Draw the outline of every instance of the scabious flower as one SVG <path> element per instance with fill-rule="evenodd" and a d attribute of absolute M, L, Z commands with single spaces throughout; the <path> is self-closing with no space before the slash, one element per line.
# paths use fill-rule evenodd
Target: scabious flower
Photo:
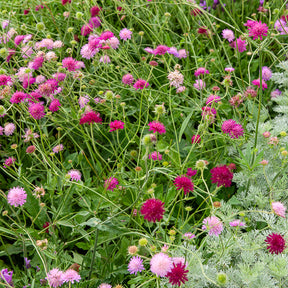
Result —
<path fill-rule="evenodd" d="M 194 73 L 195 76 L 197 77 L 201 75 L 209 74 L 209 69 L 208 71 L 205 67 L 201 67 L 197 69 Z"/>
<path fill-rule="evenodd" d="M 125 85 L 131 85 L 133 83 L 134 79 L 132 75 L 128 73 L 129 74 L 125 74 L 122 78 L 122 83 Z"/>
<path fill-rule="evenodd" d="M 62 278 L 63 282 L 65 283 L 72 282 L 70 283 L 74 284 L 74 282 L 80 282 L 81 278 L 81 277 L 78 272 L 73 269 L 69 269 L 67 270 L 63 273 Z"/>
<path fill-rule="evenodd" d="M 183 92 L 187 89 L 186 88 L 185 86 L 181 86 L 176 89 L 176 94 L 178 94 Z"/>
<path fill-rule="evenodd" d="M 13 157 L 10 157 L 6 159 L 4 164 L 3 165 L 4 168 L 11 167 L 9 166 L 13 165 L 13 163 L 17 160 Z"/>
<path fill-rule="evenodd" d="M 16 91 L 12 96 L 10 99 L 10 102 L 16 104 L 24 101 L 26 97 L 26 93 L 25 93 L 21 91 Z"/>
<path fill-rule="evenodd" d="M 118 120 L 114 120 L 116 121 L 113 121 L 109 124 L 110 128 L 109 132 L 112 132 L 120 129 L 124 129 L 124 122 Z"/>
<path fill-rule="evenodd" d="M 230 226 L 233 227 L 241 227 L 245 226 L 245 223 L 243 222 L 240 221 L 242 220 L 237 219 L 235 220 L 234 220 L 230 222 L 229 223 Z"/>
<path fill-rule="evenodd" d="M 28 109 L 31 117 L 32 117 L 37 120 L 38 120 L 44 117 L 45 115 L 45 111 L 44 113 L 45 108 L 42 104 L 38 103 L 34 103 L 30 105 Z"/>
<path fill-rule="evenodd" d="M 48 97 L 52 94 L 54 93 L 58 86 L 58 82 L 54 79 L 50 79 L 40 85 L 39 85 L 37 90 L 35 91 L 38 93 L 43 97 L 45 96 Z"/>
<path fill-rule="evenodd" d="M 277 90 L 272 91 L 270 95 L 271 95 L 271 98 L 276 98 L 282 94 L 282 90 L 281 92 L 279 89 L 275 89 Z"/>
<path fill-rule="evenodd" d="M 89 23 L 92 27 L 93 28 L 97 28 L 101 26 L 101 21 L 99 17 L 91 17 L 89 21 Z"/>
<path fill-rule="evenodd" d="M 57 145 L 51 150 L 55 153 L 60 153 L 58 152 L 63 151 L 64 147 L 63 144 L 58 144 L 60 145 Z"/>
<path fill-rule="evenodd" d="M 232 139 L 238 138 L 244 134 L 244 132 L 243 128 L 241 124 L 237 124 L 235 120 L 230 119 L 225 121 L 224 121 L 221 128 L 224 134 L 229 134 Z"/>
<path fill-rule="evenodd" d="M 104 188 L 108 190 L 108 191 L 112 191 L 116 188 L 119 183 L 118 179 L 113 177 L 108 178 L 105 182 L 104 187 Z"/>
<path fill-rule="evenodd" d="M 98 288 L 112 288 L 112 286 L 111 285 L 106 283 L 101 283 L 103 284 L 100 284 Z"/>
<path fill-rule="evenodd" d="M 14 132 L 16 127 L 15 126 L 13 123 L 7 123 L 6 125 L 5 123 L 4 130 L 4 134 L 7 136 L 11 136 Z"/>
<path fill-rule="evenodd" d="M 267 244 L 267 248 L 270 253 L 273 254 L 275 253 L 276 254 L 282 253 L 285 249 L 286 247 L 285 243 L 286 243 L 284 238 L 282 235 L 275 233 L 273 233 L 268 235 L 265 241 Z"/>
<path fill-rule="evenodd" d="M 221 97 L 213 94 L 211 94 L 206 100 L 206 105 L 211 105 L 213 103 L 218 103 L 221 99 Z"/>
<path fill-rule="evenodd" d="M 55 98 L 55 99 L 52 100 L 49 106 L 49 110 L 53 112 L 54 112 L 58 111 L 60 106 L 61 106 L 61 104 L 59 100 Z"/>
<path fill-rule="evenodd" d="M 154 50 L 154 55 L 163 55 L 168 51 L 169 51 L 170 48 L 168 46 L 162 45 L 157 46 Z"/>
<path fill-rule="evenodd" d="M 221 233 L 223 229 L 223 225 L 219 218 L 218 218 L 215 216 L 210 216 L 212 217 L 208 217 L 203 220 L 203 224 L 204 224 L 202 227 L 203 230 L 208 230 L 208 235 L 211 236 L 219 236 Z"/>
<path fill-rule="evenodd" d="M 185 195 L 191 191 L 191 193 L 194 189 L 194 185 L 190 178 L 189 178 L 184 175 L 180 176 L 177 176 L 174 181 L 174 185 L 176 186 L 176 190 L 180 190 L 183 189 Z"/>
<path fill-rule="evenodd" d="M 201 90 L 205 88 L 206 86 L 205 82 L 201 79 L 197 79 L 193 85 L 197 90 Z"/>
<path fill-rule="evenodd" d="M 253 37 L 253 40 L 260 38 L 261 42 L 263 36 L 267 36 L 268 31 L 268 27 L 267 24 L 263 23 L 260 21 L 251 21 L 254 23 L 250 23 L 250 24 L 246 26 L 248 26 L 249 36 Z"/>
<path fill-rule="evenodd" d="M 81 34 L 82 36 L 86 36 L 90 34 L 93 30 L 93 26 L 90 24 L 84 24 L 81 28 Z"/>
<path fill-rule="evenodd" d="M 189 53 L 189 52 L 184 49 L 180 49 L 178 52 L 178 55 L 176 57 L 180 59 L 184 58 L 188 58 L 187 57 Z"/>
<path fill-rule="evenodd" d="M 272 73 L 271 68 L 270 70 L 267 66 L 263 66 L 262 69 L 262 76 L 263 80 L 267 81 L 271 79 L 272 75 Z"/>
<path fill-rule="evenodd" d="M 150 154 L 149 154 L 148 158 L 154 160 L 154 161 L 158 160 L 161 161 L 162 160 L 162 156 L 159 152 L 155 151 L 153 152 Z"/>
<path fill-rule="evenodd" d="M 184 79 L 184 75 L 182 74 L 177 70 L 174 71 L 169 73 L 169 75 L 167 77 L 170 83 L 170 86 L 174 86 L 175 88 L 179 88 L 183 83 Z"/>
<path fill-rule="evenodd" d="M 85 96 L 80 96 L 78 100 L 79 105 L 81 109 L 85 107 L 89 102 L 90 100 L 88 95 L 83 95 Z"/>
<path fill-rule="evenodd" d="M 132 33 L 132 31 L 128 30 L 130 29 L 125 28 L 120 31 L 119 36 L 122 40 L 127 41 L 125 40 L 131 39 Z"/>
<path fill-rule="evenodd" d="M 285 218 L 286 207 L 280 202 L 272 202 L 272 209 L 276 215 L 277 215 L 281 217 Z"/>
<path fill-rule="evenodd" d="M 79 170 L 73 169 L 67 172 L 69 173 L 66 173 L 70 176 L 70 180 L 75 181 L 81 181 L 81 172 Z"/>
<path fill-rule="evenodd" d="M 232 72 L 236 70 L 232 67 L 226 67 L 224 70 L 227 72 L 231 73 Z"/>
<path fill-rule="evenodd" d="M 148 124 L 149 128 L 149 131 L 153 131 L 153 133 L 159 132 L 157 133 L 161 134 L 165 134 L 166 132 L 165 126 L 160 122 L 156 121 L 153 121 Z"/>
<path fill-rule="evenodd" d="M 213 183 L 217 183 L 217 187 L 219 187 L 223 185 L 225 187 L 230 187 L 232 183 L 233 175 L 233 174 L 230 170 L 226 165 L 221 165 L 223 166 L 217 166 L 211 169 L 210 172 L 212 174 L 211 178 L 211 182 Z"/>
<path fill-rule="evenodd" d="M 196 237 L 195 234 L 191 233 L 192 232 L 188 232 L 184 234 L 183 237 L 183 238 L 188 240 L 192 239 Z"/>
<path fill-rule="evenodd" d="M 138 272 L 143 272 L 141 271 L 145 270 L 143 263 L 143 258 L 142 260 L 139 256 L 135 256 L 131 258 L 129 263 L 128 266 L 128 270 L 130 274 L 135 274 L 136 276 Z"/>
<path fill-rule="evenodd" d="M 101 8 L 97 6 L 93 6 L 93 8 L 92 6 L 90 10 L 91 16 L 92 17 L 97 16 L 102 9 L 103 8 Z"/>
<path fill-rule="evenodd" d="M 259 87 L 260 89 L 260 79 L 256 79 L 252 81 L 252 84 Z M 265 80 L 262 80 L 262 88 L 263 90 L 268 88 L 267 84 L 266 84 Z"/>
<path fill-rule="evenodd" d="M 89 124 L 94 123 L 102 123 L 102 118 L 100 117 L 100 113 L 92 111 L 88 111 L 90 112 L 87 112 L 83 115 L 82 116 L 80 120 L 80 125 L 87 123 Z"/>
<path fill-rule="evenodd" d="M 100 49 L 93 49 L 88 45 L 90 44 L 85 44 L 81 49 L 80 53 L 82 57 L 86 59 L 90 59 L 94 57 L 98 51 Z"/>
<path fill-rule="evenodd" d="M 192 177 L 196 175 L 197 174 L 197 170 L 193 170 L 192 168 L 187 168 L 187 173 L 185 174 L 189 177 Z"/>
<path fill-rule="evenodd" d="M 150 269 L 152 273 L 156 274 L 156 276 L 160 277 L 164 277 L 166 276 L 168 272 L 170 272 L 173 267 L 172 260 L 169 256 L 161 252 L 154 255 L 153 256 L 150 262 Z"/>
<path fill-rule="evenodd" d="M 50 270 L 45 279 L 47 279 L 50 286 L 52 286 L 54 288 L 60 287 L 63 283 L 63 272 L 56 268 L 55 268 L 51 270 Z"/>
<path fill-rule="evenodd" d="M 77 61 L 71 57 L 67 57 L 63 59 L 62 62 L 63 67 L 67 68 L 68 71 L 75 71 L 77 68 L 76 69 L 77 65 Z"/>
<path fill-rule="evenodd" d="M 0 76 L 0 86 L 5 86 L 10 84 L 11 83 L 12 85 L 11 78 L 10 76 L 7 76 L 3 74 L 1 75 Z"/>
<path fill-rule="evenodd" d="M 192 144 L 199 144 L 201 142 L 201 138 L 200 135 L 196 134 L 198 135 L 193 135 L 191 139 Z"/>
<path fill-rule="evenodd" d="M 26 201 L 27 195 L 25 190 L 24 189 L 24 188 L 18 186 L 16 187 L 11 188 L 8 192 L 7 198 L 7 202 L 11 205 L 15 207 L 22 206 Z"/>
<path fill-rule="evenodd" d="M 107 55 L 103 55 L 105 56 L 101 56 L 99 60 L 100 63 L 108 64 L 111 63 L 110 57 Z"/>
<path fill-rule="evenodd" d="M 148 87 L 149 85 L 149 84 L 146 80 L 140 79 L 138 79 L 133 86 L 136 90 L 140 89 L 141 90 Z"/>
<path fill-rule="evenodd" d="M 166 275 L 166 276 L 169 280 L 169 284 L 170 283 L 173 285 L 179 286 L 180 287 L 182 283 L 184 284 L 188 281 L 187 274 L 189 271 L 188 269 L 187 271 L 185 264 L 182 263 L 182 262 L 176 263 L 178 264 L 173 263 L 173 267 L 172 268 Z"/>
<path fill-rule="evenodd" d="M 246 48 L 247 44 L 246 40 L 241 40 L 243 39 L 239 38 L 237 39 L 235 40 L 237 41 L 233 41 L 230 45 L 231 47 L 235 49 L 239 52 L 241 53 L 247 50 Z"/>
<path fill-rule="evenodd" d="M 150 222 L 154 222 L 159 221 L 162 219 L 165 212 L 164 207 L 164 202 L 158 199 L 151 198 L 151 199 L 146 200 L 144 204 L 142 206 L 140 212 L 144 217 L 144 219 Z"/>
<path fill-rule="evenodd" d="M 231 42 L 235 39 L 234 32 L 232 30 L 228 29 L 224 29 L 222 32 L 222 34 L 223 38 L 229 40 L 227 41 Z"/>
<path fill-rule="evenodd" d="M 27 147 L 26 152 L 28 154 L 29 154 L 33 153 L 36 149 L 37 148 L 33 145 L 31 145 Z"/>
<path fill-rule="evenodd" d="M 0 274 L 0 278 L 4 281 L 5 281 L 10 285 L 13 287 L 12 277 L 13 275 L 13 271 L 9 271 L 9 273 L 7 268 L 4 269 L 2 269 Z"/>

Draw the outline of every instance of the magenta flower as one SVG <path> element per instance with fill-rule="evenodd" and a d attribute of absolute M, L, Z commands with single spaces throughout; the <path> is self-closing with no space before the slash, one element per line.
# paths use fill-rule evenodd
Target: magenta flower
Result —
<path fill-rule="evenodd" d="M 9 76 L 7 76 L 3 74 L 1 75 L 0 76 L 0 86 L 5 86 L 11 84 L 9 83 L 13 83 L 11 81 L 11 77 Z"/>
<path fill-rule="evenodd" d="M 26 201 L 27 195 L 25 190 L 24 189 L 24 188 L 18 186 L 16 187 L 11 188 L 8 192 L 7 198 L 7 202 L 11 205 L 15 207 L 22 206 Z"/>
<path fill-rule="evenodd" d="M 155 48 L 157 49 L 154 49 L 154 55 L 163 55 L 168 51 L 169 51 L 170 48 L 168 46 L 162 45 L 160 45 Z"/>
<path fill-rule="evenodd" d="M 71 57 L 66 57 L 68 58 L 64 58 L 62 61 L 62 63 L 63 67 L 67 68 L 68 71 L 75 71 L 77 68 L 77 64 L 78 64 L 76 60 Z"/>
<path fill-rule="evenodd" d="M 193 170 L 192 168 L 187 168 L 187 173 L 185 174 L 189 177 L 192 177 L 196 175 L 197 174 L 197 170 Z"/>
<path fill-rule="evenodd" d="M 123 41 L 128 41 L 126 40 L 131 39 L 132 33 L 132 31 L 128 30 L 130 29 L 125 28 L 121 30 L 119 34 L 120 39 L 125 40 Z"/>
<path fill-rule="evenodd" d="M 93 123 L 102 123 L 102 118 L 100 117 L 100 113 L 92 111 L 88 111 L 90 112 L 87 112 L 83 115 L 82 116 L 80 120 L 80 125 L 82 125 L 86 123 L 90 124 Z"/>
<path fill-rule="evenodd" d="M 135 256 L 131 258 L 129 263 L 128 266 L 128 270 L 130 274 L 135 274 L 136 276 L 138 272 L 143 272 L 141 271 L 145 270 L 143 263 L 143 258 L 142 260 L 139 256 Z"/>
<path fill-rule="evenodd" d="M 124 129 L 124 122 L 117 120 L 113 121 L 110 123 L 110 128 L 109 132 L 112 132 L 120 129 Z"/>
<path fill-rule="evenodd" d="M 183 175 L 181 176 L 177 176 L 174 181 L 174 185 L 176 186 L 176 190 L 180 190 L 183 189 L 185 195 L 191 191 L 192 193 L 194 189 L 194 185 L 190 178 L 187 177 Z"/>
<path fill-rule="evenodd" d="M 256 79 L 252 81 L 252 84 L 259 87 L 260 89 L 260 79 Z M 263 79 L 262 82 L 262 88 L 263 90 L 268 88 L 268 87 L 265 81 Z"/>
<path fill-rule="evenodd" d="M 243 136 L 244 132 L 243 128 L 241 124 L 237 124 L 236 121 L 235 121 L 231 119 L 224 121 L 221 128 L 224 134 L 229 134 L 232 139 L 238 138 L 241 136 Z"/>
<path fill-rule="evenodd" d="M 1 279 L 5 281 L 10 285 L 13 287 L 12 277 L 13 275 L 13 271 L 9 271 L 9 273 L 7 268 L 4 269 L 2 269 L 0 275 L 0 279 Z"/>
<path fill-rule="evenodd" d="M 219 218 L 218 218 L 215 216 L 210 216 L 212 217 L 208 217 L 203 220 L 203 224 L 204 224 L 202 227 L 203 230 L 208 230 L 208 235 L 211 236 L 219 236 L 223 230 L 223 225 Z"/>
<path fill-rule="evenodd" d="M 160 122 L 156 121 L 153 121 L 148 124 L 149 126 L 149 131 L 153 131 L 153 133 L 159 132 L 157 133 L 161 134 L 165 134 L 166 132 L 165 126 Z"/>
<path fill-rule="evenodd" d="M 53 112 L 54 112 L 58 111 L 60 106 L 61 106 L 61 104 L 59 100 L 55 98 L 55 99 L 52 100 L 49 106 L 49 110 Z"/>
<path fill-rule="evenodd" d="M 248 27 L 249 32 L 249 36 L 253 37 L 253 40 L 260 38 L 261 42 L 263 36 L 267 36 L 268 31 L 268 27 L 267 24 L 263 23 L 260 22 L 262 21 L 256 22 L 258 21 L 251 21 L 254 23 L 250 23 L 250 25 Z"/>
<path fill-rule="evenodd" d="M 233 227 L 244 227 L 245 225 L 245 223 L 243 222 L 240 221 L 242 220 L 237 219 L 235 220 L 234 220 L 230 222 L 229 223 L 230 226 Z"/>
<path fill-rule="evenodd" d="M 63 151 L 64 147 L 63 144 L 58 144 L 60 145 L 57 145 L 51 150 L 55 153 L 60 153 L 58 152 Z"/>
<path fill-rule="evenodd" d="M 191 139 L 192 144 L 199 144 L 201 142 L 201 138 L 200 135 L 196 134 L 198 135 L 193 135 Z"/>
<path fill-rule="evenodd" d="M 27 94 L 21 91 L 16 91 L 12 96 L 10 99 L 10 102 L 16 104 L 24 101 L 27 95 L 25 95 Z"/>
<path fill-rule="evenodd" d="M 62 285 L 64 281 L 63 280 L 63 272 L 56 268 L 50 270 L 45 279 L 47 279 L 50 286 L 54 287 L 52 288 L 57 288 L 61 286 Z"/>
<path fill-rule="evenodd" d="M 162 160 L 162 156 L 159 152 L 155 151 L 151 153 L 150 153 L 148 157 L 148 158 L 153 160 L 154 161 L 158 160 L 161 161 Z"/>
<path fill-rule="evenodd" d="M 108 178 L 105 182 L 104 187 L 104 188 L 108 190 L 109 191 L 114 191 L 114 190 L 117 186 L 119 183 L 118 179 L 113 177 Z"/>
<path fill-rule="evenodd" d="M 140 212 L 144 217 L 144 219 L 150 222 L 154 222 L 159 221 L 162 219 L 165 212 L 164 207 L 164 202 L 158 199 L 151 198 L 151 199 L 146 200 L 146 201 L 142 206 Z"/>
<path fill-rule="evenodd" d="M 267 244 L 267 248 L 271 254 L 277 254 L 281 253 L 285 250 L 286 246 L 285 244 L 286 244 L 284 237 L 282 235 L 274 233 L 273 233 L 269 235 L 268 235 L 265 241 Z"/>
<path fill-rule="evenodd" d="M 133 83 L 134 79 L 132 75 L 130 74 L 125 74 L 122 78 L 122 83 L 126 85 L 131 85 Z"/>
<path fill-rule="evenodd" d="M 213 103 L 219 103 L 217 102 L 221 101 L 221 97 L 213 94 L 211 94 L 206 100 L 206 105 L 211 105 Z"/>
<path fill-rule="evenodd" d="M 211 178 L 211 182 L 213 183 L 217 183 L 217 187 L 219 187 L 223 185 L 225 187 L 230 187 L 232 183 L 233 175 L 233 174 L 230 170 L 226 165 L 221 165 L 223 166 L 217 166 L 211 169 L 210 172 L 212 174 Z"/>
<path fill-rule="evenodd" d="M 32 117 L 37 120 L 38 120 L 44 117 L 45 115 L 45 111 L 44 113 L 45 108 L 42 104 L 38 103 L 34 103 L 30 105 L 28 109 L 31 116 Z"/>
<path fill-rule="evenodd" d="M 243 39 L 239 38 L 237 39 L 235 40 L 237 41 L 233 41 L 230 45 L 231 47 L 235 49 L 239 52 L 241 53 L 247 50 L 246 48 L 247 44 L 246 40 L 241 40 Z"/>
<path fill-rule="evenodd" d="M 156 274 L 156 276 L 160 277 L 164 277 L 166 276 L 168 272 L 170 272 L 173 267 L 172 260 L 169 256 L 163 253 L 156 253 L 152 258 L 150 262 L 150 269 L 152 273 Z"/>
<path fill-rule="evenodd" d="M 262 76 L 263 80 L 267 81 L 271 79 L 272 75 L 272 73 L 271 68 L 270 70 L 267 66 L 263 66 L 262 69 Z"/>
<path fill-rule="evenodd" d="M 207 68 L 201 67 L 197 69 L 194 73 L 195 76 L 197 77 L 201 75 L 209 74 L 209 70 L 205 69 Z"/>
<path fill-rule="evenodd" d="M 6 159 L 4 164 L 3 165 L 4 168 L 11 167 L 9 166 L 13 165 L 13 163 L 17 160 L 13 157 L 10 157 Z"/>
<path fill-rule="evenodd" d="M 170 283 L 174 286 L 179 286 L 180 288 L 181 284 L 184 284 L 188 281 L 187 274 L 189 271 L 188 269 L 187 271 L 185 264 L 182 263 L 182 262 L 176 263 L 178 264 L 173 263 L 173 267 L 172 268 L 166 275 L 166 276 L 169 280 L 169 284 Z"/>
<path fill-rule="evenodd" d="M 133 86 L 136 90 L 140 89 L 141 90 L 148 87 L 149 85 L 149 84 L 146 80 L 140 79 L 138 79 Z"/>

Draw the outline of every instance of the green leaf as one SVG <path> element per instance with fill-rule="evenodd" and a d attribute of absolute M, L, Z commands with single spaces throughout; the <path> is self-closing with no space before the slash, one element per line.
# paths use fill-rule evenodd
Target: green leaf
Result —
<path fill-rule="evenodd" d="M 181 126 L 181 127 L 178 138 L 179 140 L 180 143 L 183 134 L 188 124 L 188 121 L 189 123 L 191 117 L 192 117 L 193 112 L 194 111 L 190 112 L 183 122 Z"/>

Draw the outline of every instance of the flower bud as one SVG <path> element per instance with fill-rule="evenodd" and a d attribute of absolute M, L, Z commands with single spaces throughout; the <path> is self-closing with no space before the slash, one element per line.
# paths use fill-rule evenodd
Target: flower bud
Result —
<path fill-rule="evenodd" d="M 129 246 L 128 249 L 128 253 L 131 255 L 135 255 L 138 251 L 138 250 L 137 246 Z"/>
<path fill-rule="evenodd" d="M 217 276 L 217 283 L 221 286 L 222 286 L 226 285 L 228 278 L 226 274 L 222 272 L 220 273 L 218 273 Z"/>
<path fill-rule="evenodd" d="M 139 245 L 143 247 L 144 247 L 148 244 L 148 240 L 146 238 L 143 238 L 139 239 Z"/>
<path fill-rule="evenodd" d="M 67 30 L 68 33 L 72 33 L 74 29 L 73 27 L 69 27 Z"/>
<path fill-rule="evenodd" d="M 40 22 L 36 24 L 36 30 L 39 31 L 45 30 L 43 29 L 45 28 L 44 23 Z"/>
<path fill-rule="evenodd" d="M 288 135 L 287 134 L 285 131 L 281 131 L 280 134 L 280 136 L 284 137 Z"/>
<path fill-rule="evenodd" d="M 76 15 L 76 19 L 80 20 L 83 16 L 83 13 L 79 12 L 77 12 Z"/>

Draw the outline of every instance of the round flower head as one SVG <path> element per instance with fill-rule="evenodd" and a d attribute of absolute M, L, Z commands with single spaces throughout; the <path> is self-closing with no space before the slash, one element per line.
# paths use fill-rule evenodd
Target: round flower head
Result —
<path fill-rule="evenodd" d="M 231 47 L 235 49 L 239 52 L 241 53 L 247 50 L 246 48 L 247 44 L 246 40 L 241 40 L 243 39 L 239 38 L 237 39 L 235 40 L 237 41 L 233 41 L 230 45 Z"/>
<path fill-rule="evenodd" d="M 189 52 L 184 49 L 180 49 L 178 52 L 178 55 L 176 57 L 180 59 L 184 58 L 188 58 L 187 57 L 189 54 Z"/>
<path fill-rule="evenodd" d="M 89 45 L 90 44 L 85 44 L 81 49 L 80 53 L 82 57 L 86 59 L 90 59 L 94 57 L 98 51 L 97 49 L 91 49 Z"/>
<path fill-rule="evenodd" d="M 134 274 L 137 275 L 137 273 L 142 271 L 146 269 L 144 268 L 143 263 L 143 258 L 142 260 L 139 256 L 135 256 L 131 258 L 129 263 L 128 266 L 128 270 L 130 274 Z"/>
<path fill-rule="evenodd" d="M 253 40 L 260 38 L 261 42 L 263 36 L 267 36 L 268 31 L 268 27 L 267 24 L 263 23 L 260 22 L 262 21 L 256 22 L 258 21 L 253 21 L 253 23 L 251 23 L 250 27 L 248 27 L 249 32 L 249 36 L 253 37 Z"/>
<path fill-rule="evenodd" d="M 113 121 L 109 124 L 110 128 L 109 132 L 112 132 L 120 129 L 124 129 L 124 122 L 118 120 L 114 120 L 116 121 Z"/>
<path fill-rule="evenodd" d="M 232 30 L 228 29 L 224 29 L 222 32 L 222 34 L 223 38 L 229 40 L 227 41 L 231 42 L 235 39 L 234 32 Z"/>
<path fill-rule="evenodd" d="M 187 168 L 187 172 L 186 175 L 190 177 L 192 177 L 196 175 L 197 174 L 197 170 L 192 170 L 192 168 Z"/>
<path fill-rule="evenodd" d="M 81 172 L 79 170 L 73 169 L 67 172 L 69 173 L 66 173 L 70 176 L 70 180 L 74 181 L 72 180 L 79 182 L 77 181 L 81 181 Z"/>
<path fill-rule="evenodd" d="M 154 161 L 158 160 L 161 161 L 162 160 L 162 156 L 159 152 L 155 151 L 153 152 L 150 154 L 149 154 L 148 158 L 154 160 Z"/>
<path fill-rule="evenodd" d="M 265 241 L 267 244 L 267 248 L 271 254 L 278 254 L 283 252 L 286 247 L 285 243 L 286 243 L 284 238 L 282 235 L 274 233 L 268 235 Z"/>
<path fill-rule="evenodd" d="M 64 58 L 62 61 L 62 63 L 63 67 L 67 68 L 68 71 L 75 71 L 77 68 L 76 69 L 77 65 L 77 61 L 71 57 L 66 57 L 68 58 Z"/>
<path fill-rule="evenodd" d="M 12 96 L 10 99 L 10 102 L 14 104 L 16 104 L 24 101 L 27 95 L 25 95 L 27 94 L 21 91 L 16 91 Z"/>
<path fill-rule="evenodd" d="M 212 103 L 216 103 L 220 101 L 221 99 L 221 97 L 213 94 L 209 96 L 206 100 L 206 105 L 211 105 Z"/>
<path fill-rule="evenodd" d="M 112 191 L 116 188 L 119 183 L 118 179 L 113 177 L 108 178 L 105 182 L 104 187 L 104 188 L 108 190 L 108 191 Z"/>
<path fill-rule="evenodd" d="M 13 165 L 13 163 L 17 160 L 13 157 L 10 157 L 6 159 L 4 164 L 3 165 L 4 168 L 11 167 L 9 166 Z"/>
<path fill-rule="evenodd" d="M 280 202 L 272 202 L 272 209 L 276 215 L 277 215 L 281 217 L 285 218 L 286 207 Z"/>
<path fill-rule="evenodd" d="M 60 145 L 57 145 L 51 150 L 55 153 L 60 153 L 58 152 L 63 151 L 64 147 L 63 144 L 58 144 Z"/>
<path fill-rule="evenodd" d="M 68 269 L 67 271 L 63 273 L 62 279 L 64 283 L 72 282 L 70 283 L 74 284 L 74 282 L 80 282 L 81 278 L 78 272 L 73 269 Z"/>
<path fill-rule="evenodd" d="M 173 267 L 172 260 L 169 256 L 163 253 L 156 253 L 152 258 L 150 262 L 150 269 L 152 273 L 156 274 L 156 276 L 160 277 L 164 277 L 166 276 L 168 272 L 170 272 Z"/>
<path fill-rule="evenodd" d="M 153 121 L 148 124 L 149 126 L 149 131 L 153 131 L 153 133 L 159 132 L 157 133 L 161 134 L 165 134 L 166 132 L 165 126 L 160 122 L 156 121 Z"/>
<path fill-rule="evenodd" d="M 179 88 L 183 83 L 184 79 L 184 75 L 182 74 L 177 70 L 174 71 L 169 73 L 169 75 L 167 77 L 170 83 L 170 86 L 174 86 L 175 88 Z"/>
<path fill-rule="evenodd" d="M 32 117 L 37 120 L 38 120 L 44 117 L 45 115 L 45 111 L 44 113 L 45 108 L 42 104 L 38 103 L 34 103 L 30 105 L 28 109 L 31 116 Z"/>
<path fill-rule="evenodd" d="M 14 132 L 16 127 L 15 126 L 13 123 L 7 123 L 4 127 L 4 134 L 7 136 L 11 136 Z"/>
<path fill-rule="evenodd" d="M 196 134 L 198 135 L 193 135 L 191 139 L 192 144 L 199 144 L 201 142 L 201 138 L 200 135 Z"/>
<path fill-rule="evenodd" d="M 213 183 L 217 183 L 217 187 L 222 186 L 222 185 L 225 187 L 230 187 L 232 183 L 233 175 L 233 174 L 230 170 L 226 165 L 222 165 L 224 166 L 217 166 L 211 169 L 210 172 L 212 174 L 211 181 Z"/>
<path fill-rule="evenodd" d="M 51 270 L 50 270 L 45 279 L 47 279 L 50 286 L 52 286 L 54 288 L 60 287 L 63 283 L 63 272 L 56 268 L 55 268 Z"/>
<path fill-rule="evenodd" d="M 93 111 L 88 111 L 90 112 L 87 112 L 83 115 L 82 116 L 80 120 L 80 125 L 87 123 L 89 124 L 94 123 L 102 123 L 102 118 L 100 117 L 100 113 L 97 112 L 97 113 Z"/>
<path fill-rule="evenodd" d="M 262 76 L 263 80 L 267 81 L 270 80 L 271 76 L 272 78 L 272 72 L 267 66 L 263 66 L 265 67 L 262 67 Z"/>
<path fill-rule="evenodd" d="M 56 99 L 53 99 L 49 106 L 49 110 L 53 112 L 54 112 L 58 111 L 60 106 L 61 106 L 61 104 L 59 100 L 55 98 Z"/>
<path fill-rule="evenodd" d="M 230 226 L 233 227 L 241 227 L 245 226 L 245 223 L 240 221 L 241 220 L 237 219 L 235 220 L 234 220 L 230 222 L 229 223 Z"/>
<path fill-rule="evenodd" d="M 98 288 L 112 288 L 112 286 L 106 283 L 103 283 L 99 285 Z"/>
<path fill-rule="evenodd" d="M 163 55 L 168 51 L 169 51 L 170 48 L 164 45 L 160 45 L 155 48 L 157 49 L 154 49 L 154 55 Z"/>
<path fill-rule="evenodd" d="M 121 30 L 119 34 L 120 39 L 124 40 L 125 41 L 129 39 L 131 39 L 132 33 L 132 31 L 128 30 L 130 29 L 125 28 Z"/>
<path fill-rule="evenodd" d="M 125 74 L 122 78 L 122 83 L 125 85 L 131 85 L 133 83 L 134 79 L 132 75 L 130 74 Z"/>
<path fill-rule="evenodd" d="M 103 55 L 105 56 L 101 56 L 99 60 L 100 63 L 108 64 L 111 63 L 110 57 L 107 55 Z"/>
<path fill-rule="evenodd" d="M 197 90 L 201 90 L 205 88 L 206 86 L 205 82 L 201 79 L 197 79 L 193 85 Z"/>
<path fill-rule="evenodd" d="M 10 76 L 7 76 L 3 74 L 1 75 L 0 76 L 0 86 L 5 86 L 10 84 L 8 83 L 12 83 L 11 80 Z"/>
<path fill-rule="evenodd" d="M 238 138 L 244 134 L 244 131 L 241 125 L 236 123 L 237 122 L 231 119 L 224 121 L 221 128 L 224 134 L 229 134 L 232 139 Z"/>
<path fill-rule="evenodd" d="M 194 185 L 190 178 L 183 175 L 184 176 L 177 176 L 174 181 L 174 185 L 175 185 L 177 190 L 179 190 L 183 189 L 185 195 L 191 191 L 191 193 L 194 189 Z"/>
<path fill-rule="evenodd" d="M 207 68 L 201 67 L 197 69 L 194 73 L 195 76 L 197 77 L 201 75 L 209 74 L 209 70 L 205 69 Z"/>
<path fill-rule="evenodd" d="M 212 217 L 208 217 L 203 220 L 203 224 L 204 224 L 202 227 L 203 230 L 208 230 L 208 235 L 211 236 L 219 236 L 223 230 L 223 225 L 219 218 L 218 218 L 215 216 L 210 216 Z"/>
<path fill-rule="evenodd" d="M 150 222 L 154 222 L 159 221 L 162 219 L 165 212 L 164 207 L 164 202 L 158 199 L 151 198 L 151 199 L 146 200 L 146 201 L 142 206 L 140 212 L 144 217 L 144 219 Z"/>
<path fill-rule="evenodd" d="M 11 188 L 8 192 L 7 198 L 7 202 L 11 205 L 15 207 L 22 206 L 26 201 L 27 195 L 25 190 L 23 189 L 25 188 L 19 187 L 18 186 L 16 187 Z"/>
<path fill-rule="evenodd" d="M 169 280 L 169 284 L 170 283 L 173 285 L 178 286 L 180 287 L 182 283 L 184 284 L 187 280 L 188 282 L 187 274 L 189 271 L 188 269 L 187 271 L 185 264 L 182 263 L 182 262 L 176 263 L 178 264 L 173 263 L 173 267 L 172 267 L 171 271 L 168 272 L 166 276 Z"/>
<path fill-rule="evenodd" d="M 259 87 L 259 89 L 261 85 L 260 84 L 260 79 L 256 79 L 252 81 L 252 84 Z M 263 90 L 268 88 L 268 87 L 265 81 L 263 79 L 262 82 L 262 88 Z"/>
<path fill-rule="evenodd" d="M 141 90 L 148 87 L 149 85 L 149 84 L 146 80 L 140 79 L 138 79 L 133 86 L 136 90 L 140 90 L 139 89 Z"/>
<path fill-rule="evenodd" d="M 232 72 L 236 70 L 232 67 L 226 67 L 224 70 L 227 72 L 231 73 Z"/>
<path fill-rule="evenodd" d="M 281 92 L 279 89 L 275 89 L 277 90 L 272 91 L 270 95 L 271 95 L 271 98 L 276 98 L 282 94 L 282 90 Z"/>

